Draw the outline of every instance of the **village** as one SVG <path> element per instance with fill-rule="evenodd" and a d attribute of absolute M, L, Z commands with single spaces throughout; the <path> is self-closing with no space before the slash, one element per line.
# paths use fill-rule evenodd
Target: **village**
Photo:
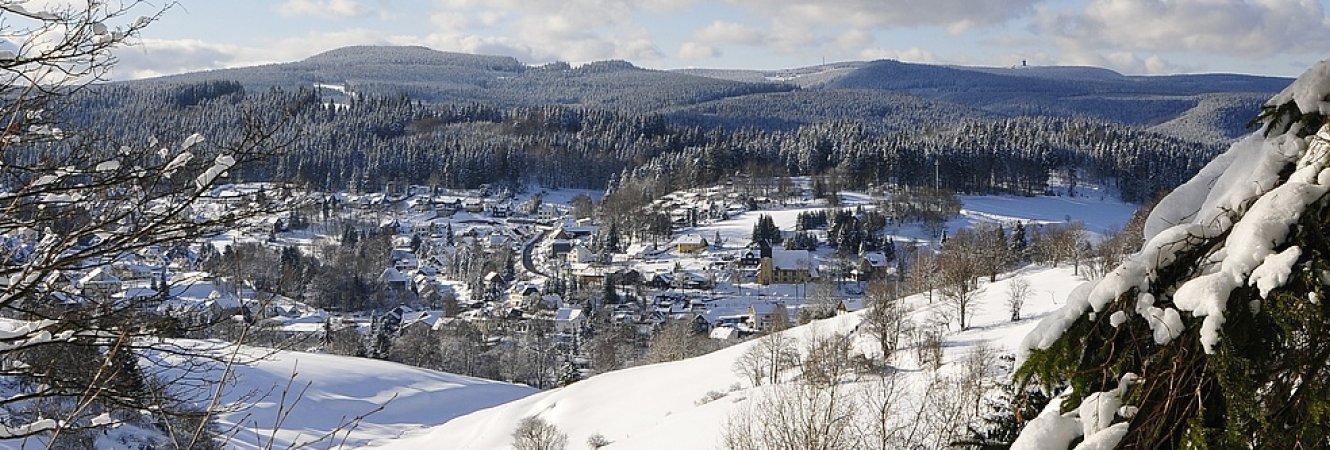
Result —
<path fill-rule="evenodd" d="M 252 217 L 243 228 L 228 230 L 187 247 L 150 249 L 116 257 L 90 271 L 63 271 L 49 279 L 49 290 L 126 305 L 176 320 L 195 337 L 234 339 L 239 328 L 250 327 L 244 335 L 252 344 L 391 359 L 392 344 L 408 334 L 433 335 L 445 328 L 477 330 L 480 351 L 516 345 L 539 334 L 539 350 L 558 354 L 542 366 L 568 365 L 584 375 L 598 371 L 590 367 L 589 339 L 609 329 L 630 330 L 622 340 L 635 342 L 638 358 L 646 352 L 655 336 L 671 324 L 710 341 L 710 349 L 774 330 L 864 308 L 864 292 L 870 280 L 901 285 L 906 264 L 924 263 L 923 271 L 936 271 L 928 259 L 947 230 L 937 220 L 879 210 L 928 209 L 887 201 L 887 193 L 836 193 L 834 208 L 809 178 L 760 183 L 746 180 L 667 194 L 643 208 L 652 232 L 633 232 L 597 222 L 597 192 L 532 189 L 518 194 L 502 187 L 460 190 L 390 184 L 377 192 L 322 193 L 269 183 L 219 186 L 198 203 L 199 215 L 267 202 L 275 213 Z M 960 204 L 953 197 L 937 210 L 957 217 Z"/>

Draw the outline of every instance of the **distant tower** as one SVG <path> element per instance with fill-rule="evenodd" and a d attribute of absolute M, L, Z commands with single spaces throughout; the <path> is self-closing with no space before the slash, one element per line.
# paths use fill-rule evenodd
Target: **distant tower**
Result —
<path fill-rule="evenodd" d="M 1022 62 L 1021 66 L 1023 67 L 1027 67 L 1027 61 L 1023 59 Z"/>

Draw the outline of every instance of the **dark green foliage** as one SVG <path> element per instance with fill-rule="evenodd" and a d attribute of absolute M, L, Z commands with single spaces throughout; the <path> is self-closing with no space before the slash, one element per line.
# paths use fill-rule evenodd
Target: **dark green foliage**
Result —
<path fill-rule="evenodd" d="M 789 250 L 816 250 L 819 243 L 817 239 L 808 233 L 804 232 L 795 232 L 791 239 L 785 242 L 785 248 Z"/>
<path fill-rule="evenodd" d="M 758 219 L 754 226 L 751 238 L 753 242 L 766 242 L 770 244 L 778 244 L 782 242 L 781 230 L 775 224 L 771 216 L 763 214 Z"/>
<path fill-rule="evenodd" d="M 535 183 L 555 187 L 611 188 L 612 194 L 630 188 L 635 196 L 715 183 L 751 167 L 765 166 L 785 175 L 818 175 L 815 185 L 828 200 L 839 186 L 889 182 L 910 187 L 938 187 L 961 193 L 1013 193 L 1034 196 L 1045 192 L 1050 171 L 1075 171 L 1083 183 L 1132 178 L 1119 186 L 1126 200 L 1141 201 L 1180 183 L 1218 152 L 1218 148 L 1097 121 L 1041 118 L 955 119 L 889 132 L 870 127 L 860 120 L 837 120 L 806 124 L 788 131 L 746 130 L 726 132 L 672 123 L 662 114 L 557 106 L 523 106 L 515 108 L 476 103 L 424 104 L 417 97 L 381 96 L 362 89 L 355 98 L 344 98 L 334 91 L 304 87 L 226 91 L 224 82 L 193 84 L 155 82 L 104 86 L 87 92 L 64 114 L 77 126 L 108 131 L 124 142 L 146 142 L 150 136 L 171 136 L 195 129 L 211 141 L 225 141 L 249 119 L 290 124 L 275 140 L 289 143 L 280 158 L 231 173 L 235 180 L 288 180 L 327 190 L 379 191 L 391 182 L 468 188 L 498 182 L 520 185 Z M 195 106 L 175 109 L 165 99 L 183 92 L 198 99 Z M 915 132 L 926 125 L 930 133 Z"/>
<path fill-rule="evenodd" d="M 1096 313 L 1083 315 L 1049 349 L 1033 351 L 1018 374 L 1020 380 L 1045 384 L 1068 383 L 1074 390 L 1062 409 L 1074 409 L 1087 394 L 1113 389 L 1125 373 L 1139 374 L 1141 381 L 1126 392 L 1125 403 L 1139 408 L 1119 448 L 1330 448 L 1330 328 L 1330 302 L 1325 302 L 1327 275 L 1330 271 L 1330 205 L 1324 197 L 1309 205 L 1276 252 L 1295 246 L 1302 250 L 1289 281 L 1263 298 L 1255 287 L 1244 286 L 1234 289 L 1227 300 L 1219 341 L 1212 354 L 1206 354 L 1200 342 L 1201 319 L 1184 314 L 1181 335 L 1164 346 L 1156 344 L 1150 327 L 1136 311 L 1139 292 L 1130 290 Z M 1200 262 L 1225 248 L 1226 233 L 1209 239 L 1195 239 L 1184 247 L 1173 262 L 1157 268 L 1149 286 L 1157 307 L 1173 307 L 1173 292 L 1182 284 L 1201 274 Z M 1128 317 L 1119 327 L 1111 326 L 1109 317 L 1120 310 Z"/>
<path fill-rule="evenodd" d="M 1047 392 L 1039 388 L 1028 388 L 1022 389 L 1015 383 L 1003 384 L 1001 393 L 995 397 L 986 397 L 983 401 L 983 408 L 986 412 L 981 416 L 979 424 L 968 426 L 968 436 L 952 443 L 952 447 L 982 450 L 1000 450 L 1009 448 L 1019 434 L 1025 423 L 1037 416 L 1052 399 Z M 1010 361 L 1012 357 L 1004 356 L 1004 361 Z"/>
<path fill-rule="evenodd" d="M 827 211 L 806 211 L 798 214 L 796 218 L 796 231 L 805 231 L 817 229 L 827 226 L 828 222 Z"/>

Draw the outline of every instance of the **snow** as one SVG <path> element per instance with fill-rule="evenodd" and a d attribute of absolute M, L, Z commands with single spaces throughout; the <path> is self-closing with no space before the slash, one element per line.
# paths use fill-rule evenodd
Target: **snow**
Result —
<path fill-rule="evenodd" d="M 945 228 L 949 234 L 981 224 L 1000 224 L 1009 228 L 1018 223 L 1031 224 L 1063 224 L 1078 222 L 1084 225 L 1088 239 L 1097 240 L 1108 231 L 1121 229 L 1139 206 L 1105 195 L 1088 195 L 1078 190 L 1078 196 L 982 196 L 966 195 L 957 197 L 962 203 L 960 214 L 946 223 Z M 761 215 L 769 215 L 777 227 L 784 231 L 794 231 L 799 213 L 826 211 L 826 205 L 815 205 L 765 210 L 750 211 L 734 216 L 730 219 L 683 230 L 684 233 L 694 233 L 709 239 L 719 234 L 727 248 L 742 247 L 750 242 L 753 226 Z M 905 241 L 934 240 L 934 236 L 920 224 L 910 224 L 903 226 L 890 226 L 886 229 L 898 242 Z M 841 192 L 842 208 L 852 209 L 859 206 L 872 210 L 874 196 L 857 192 Z"/>
<path fill-rule="evenodd" d="M 287 448 L 294 444 L 309 442 L 332 432 L 340 425 L 366 413 L 370 414 L 348 432 L 338 432 L 337 443 L 346 438 L 345 448 L 359 448 L 371 442 L 392 439 L 411 429 L 438 425 L 459 416 L 514 400 L 538 392 L 534 388 L 438 372 L 379 360 L 331 355 L 242 347 L 240 353 L 244 360 L 260 359 L 252 364 L 235 366 L 234 379 L 223 385 L 222 404 L 252 402 L 253 407 L 221 415 L 218 420 L 223 429 L 235 427 L 238 431 L 231 441 L 232 449 L 262 449 L 272 438 L 273 448 Z M 205 374 L 188 377 L 209 387 L 221 378 L 224 368 L 220 363 L 208 362 Z M 281 393 L 289 384 L 291 392 L 284 400 Z M 230 348 L 211 349 L 219 354 L 227 354 Z M 183 342 L 182 345 L 207 346 L 201 342 Z M 273 424 L 280 424 L 280 430 L 273 432 Z M 272 355 L 261 360 L 270 351 Z"/>
<path fill-rule="evenodd" d="M 1207 351 L 1212 351 L 1224 320 L 1225 303 L 1231 292 L 1248 281 L 1248 277 L 1286 238 L 1290 228 L 1298 219 L 1308 204 L 1325 196 L 1330 175 L 1321 156 L 1330 150 L 1322 138 L 1309 147 L 1305 140 L 1286 135 L 1264 140 L 1258 135 L 1252 135 L 1236 143 L 1194 178 L 1164 198 L 1146 222 L 1146 243 L 1141 252 L 1131 256 L 1096 284 L 1087 296 L 1069 298 L 1067 307 L 1047 319 L 1027 341 L 1028 349 L 1047 349 L 1078 317 L 1087 312 L 1099 312 L 1110 302 L 1133 289 L 1148 291 L 1154 270 L 1172 263 L 1179 252 L 1191 249 L 1205 239 L 1212 239 L 1228 233 L 1221 251 L 1214 253 L 1202 269 L 1205 274 L 1182 284 L 1171 298 L 1177 309 L 1203 318 L 1202 343 Z M 1153 307 L 1154 298 L 1138 302 L 1136 311 L 1149 322 L 1157 343 L 1166 344 L 1181 333 L 1181 321 L 1174 310 Z M 1299 168 L 1287 182 L 1278 185 L 1278 173 L 1295 160 Z"/>
<path fill-rule="evenodd" d="M 1082 222 L 1088 232 L 1100 234 L 1122 227 L 1139 206 L 1110 197 L 1100 196 L 1085 196 L 1078 197 L 1060 196 L 1038 196 L 1030 197 L 1008 196 L 958 196 L 963 205 L 961 213 L 965 221 L 964 225 L 969 226 L 980 223 L 999 223 L 1010 226 L 1018 222 L 1042 224 L 1058 224 L 1072 222 Z"/>
<path fill-rule="evenodd" d="M 1078 409 L 1078 413 L 1082 428 L 1082 435 L 1091 436 L 1098 432 L 1107 428 L 1111 425 L 1117 410 L 1123 405 L 1116 390 L 1115 390 L 1106 392 L 1099 392 L 1091 394 L 1084 399 Z"/>
<path fill-rule="evenodd" d="M 1226 257 L 1220 262 L 1219 271 L 1197 277 L 1184 283 L 1173 296 L 1174 302 L 1181 310 L 1192 312 L 1196 317 L 1204 317 L 1201 340 L 1207 353 L 1212 353 L 1219 338 L 1218 333 L 1225 320 L 1224 315 L 1227 300 L 1232 291 L 1245 283 L 1246 279 L 1261 262 L 1274 253 L 1274 247 L 1284 242 L 1291 226 L 1300 218 L 1305 207 L 1326 194 L 1327 187 L 1293 181 L 1283 184 L 1257 199 L 1240 221 L 1234 225 L 1225 243 Z"/>
<path fill-rule="evenodd" d="M 1125 322 L 1127 317 L 1124 311 L 1115 311 L 1110 317 L 1110 325 L 1115 328 L 1119 327 L 1119 326 Z"/>
<path fill-rule="evenodd" d="M 1129 422 L 1112 423 L 1116 417 L 1132 410 L 1129 406 L 1123 407 L 1121 398 L 1126 389 L 1140 379 L 1130 372 L 1121 379 L 1118 388 L 1108 391 L 1089 394 L 1075 411 L 1060 414 L 1062 403 L 1071 393 L 1070 388 L 1048 403 L 1037 417 L 1028 423 L 1010 448 L 1014 450 L 1060 450 L 1069 448 L 1071 443 L 1081 436 L 1085 438 L 1072 450 L 1109 450 L 1115 448 L 1129 429 Z"/>
<path fill-rule="evenodd" d="M 1010 450 L 1059 450 L 1068 448 L 1073 441 L 1083 435 L 1079 422 L 1073 413 L 1060 414 L 1061 403 L 1071 391 L 1068 391 L 1050 401 L 1035 419 L 1026 424 L 1020 435 L 1012 444 Z"/>
<path fill-rule="evenodd" d="M 181 145 L 181 151 L 183 152 L 187 151 L 196 145 L 204 141 L 205 139 L 201 134 L 197 133 L 193 133 L 184 140 Z"/>
<path fill-rule="evenodd" d="M 1129 423 L 1123 422 L 1111 426 L 1101 432 L 1087 438 L 1074 448 L 1074 450 L 1110 450 L 1114 449 L 1126 434 L 1129 428 Z"/>
<path fill-rule="evenodd" d="M 746 388 L 748 381 L 731 370 L 736 359 L 757 341 L 748 341 L 697 358 L 625 369 L 595 376 L 563 388 L 547 391 L 461 417 L 417 433 L 409 433 L 398 440 L 373 442 L 374 448 L 391 449 L 437 448 L 443 444 L 452 449 L 469 450 L 508 448 L 512 431 L 520 419 L 536 414 L 565 432 L 574 447 L 598 432 L 614 443 L 608 449 L 650 449 L 715 448 L 727 417 L 770 393 L 768 389 Z M 1007 284 L 1016 277 L 1026 278 L 1035 289 L 1023 313 L 1028 317 L 1039 317 L 1057 308 L 1058 301 L 1082 281 L 1069 268 L 1043 269 L 1032 267 L 981 286 L 975 306 L 974 328 L 947 336 L 944 345 L 944 370 L 955 370 L 962 359 L 978 345 L 985 344 L 1002 351 L 1013 351 L 1035 324 L 1035 319 L 1011 322 L 1005 306 Z M 788 330 L 784 334 L 801 342 L 831 332 L 849 333 L 858 347 L 868 355 L 875 352 L 868 338 L 854 334 L 862 319 L 861 313 L 851 313 Z M 929 320 L 945 305 L 928 302 L 926 293 L 906 298 L 913 311 L 910 318 L 921 324 Z M 917 368 L 911 362 L 899 362 L 905 382 L 915 386 L 924 384 L 927 371 Z M 710 392 L 725 393 L 723 398 L 707 402 L 698 402 Z"/>
<path fill-rule="evenodd" d="M 1292 272 L 1293 266 L 1301 254 L 1301 249 L 1297 246 L 1292 246 L 1279 253 L 1267 256 L 1259 267 L 1252 272 L 1251 279 L 1251 284 L 1257 286 L 1261 297 L 1265 298 L 1270 291 L 1285 284 Z"/>
<path fill-rule="evenodd" d="M 1324 60 L 1319 62 L 1294 81 L 1290 86 L 1267 102 L 1267 106 L 1277 106 L 1293 101 L 1302 113 L 1310 113 L 1315 112 L 1323 115 L 1330 114 L 1330 101 L 1326 101 L 1326 94 L 1330 92 L 1330 60 Z"/>

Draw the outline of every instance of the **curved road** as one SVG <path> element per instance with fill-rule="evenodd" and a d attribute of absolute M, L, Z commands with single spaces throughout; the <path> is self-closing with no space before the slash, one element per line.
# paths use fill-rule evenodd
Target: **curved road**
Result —
<path fill-rule="evenodd" d="M 552 230 L 545 230 L 536 238 L 531 240 L 523 247 L 521 259 L 524 269 L 529 272 L 544 277 L 548 277 L 548 275 L 537 269 L 533 262 L 532 253 L 537 244 L 545 239 Z"/>

